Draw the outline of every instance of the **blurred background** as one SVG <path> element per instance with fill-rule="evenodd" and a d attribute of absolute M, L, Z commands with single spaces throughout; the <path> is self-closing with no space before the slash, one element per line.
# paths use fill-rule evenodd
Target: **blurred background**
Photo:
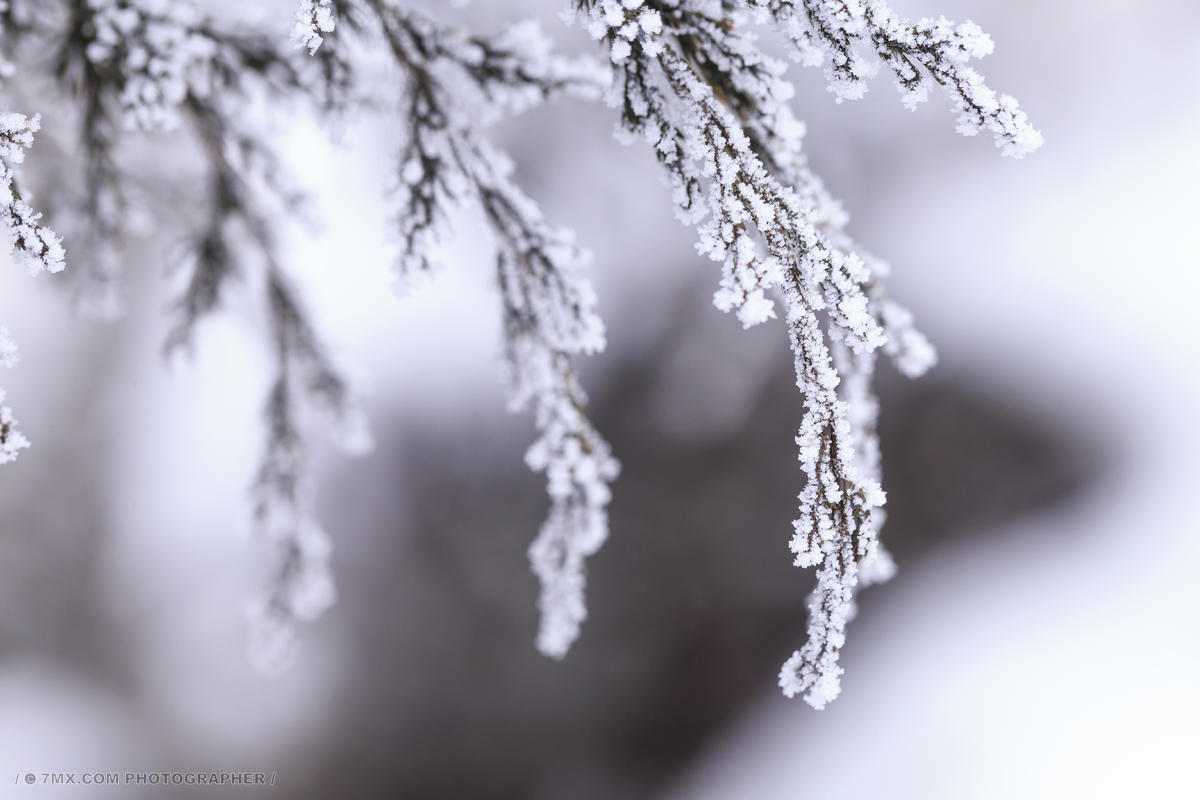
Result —
<path fill-rule="evenodd" d="M 501 125 L 495 135 L 515 156 L 523 185 L 590 248 L 611 346 L 584 369 L 597 420 L 621 461 L 607 546 L 588 563 L 590 619 L 568 659 L 552 663 L 534 651 L 536 585 L 524 553 L 546 509 L 542 483 L 521 462 L 532 422 L 505 414 L 496 361 L 499 319 L 477 230 L 468 218 L 438 280 L 403 300 L 390 292 L 386 191 L 396 129 L 385 121 L 344 127 L 332 141 L 313 119 L 281 117 L 287 149 L 314 195 L 319 228 L 294 224 L 287 253 L 324 334 L 367 389 L 377 449 L 359 460 L 319 453 L 319 517 L 334 539 L 339 604 L 306 631 L 297 664 L 281 677 L 260 676 L 246 661 L 244 610 L 254 595 L 256 550 L 246 538 L 246 495 L 261 445 L 259 414 L 269 375 L 248 300 L 203 325 L 192 360 L 163 364 L 170 281 L 163 276 L 163 243 L 150 234 L 127 254 L 128 316 L 113 324 L 76 318 L 56 281 L 0 269 L 0 315 L 21 346 L 22 364 L 2 382 L 33 445 L 0 480 L 0 797 L 164 797 L 163 788 L 12 785 L 26 771 L 253 770 L 279 773 L 275 789 L 170 789 L 169 796 L 316 798 L 952 798 L 1192 796 L 1200 709 L 1200 575 L 1197 273 L 1200 266 L 1200 8 L 1193 2 L 1093 3 L 1080 0 L 905 0 L 899 11 L 976 20 L 997 42 L 982 70 L 994 87 L 1017 95 L 1048 143 L 1026 161 L 1003 160 L 985 139 L 959 138 L 943 97 L 907 114 L 883 76 L 861 102 L 836 105 L 816 70 L 794 74 L 811 160 L 853 215 L 852 233 L 895 266 L 892 287 L 940 350 L 940 366 L 916 383 L 885 370 L 881 380 L 888 544 L 900 565 L 896 579 L 864 593 L 844 656 L 843 695 L 823 713 L 782 697 L 774 684 L 780 663 L 802 642 L 811 572 L 794 569 L 787 547 L 801 476 L 792 439 L 803 410 L 781 325 L 746 331 L 710 306 L 716 268 L 696 255 L 646 149 L 615 144 L 611 110 L 567 102 Z M 528 4 L 511 0 L 471 8 L 474 26 L 528 16 Z M 590 46 L 581 30 L 556 29 L 554 2 L 539 10 L 566 48 Z M 286 22 L 288 2 L 244 11 Z"/>

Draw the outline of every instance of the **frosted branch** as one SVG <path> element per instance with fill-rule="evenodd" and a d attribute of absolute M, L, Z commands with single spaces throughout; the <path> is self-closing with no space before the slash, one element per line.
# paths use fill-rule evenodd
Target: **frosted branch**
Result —
<path fill-rule="evenodd" d="M 995 46 L 989 36 L 971 21 L 956 25 L 944 17 L 909 22 L 898 16 L 884 0 L 750 0 L 749 5 L 771 16 L 784 29 L 797 47 L 797 59 L 808 65 L 824 65 L 830 88 L 840 99 L 857 99 L 865 93 L 868 79 L 877 72 L 878 64 L 868 61 L 857 49 L 864 42 L 894 75 L 904 103 L 910 109 L 927 100 L 931 86 L 940 85 L 952 100 L 958 116 L 958 132 L 969 136 L 988 129 L 1005 155 L 1019 158 L 1041 147 L 1042 135 L 1032 127 L 1014 97 L 994 92 L 969 62 L 989 55 Z"/>
<path fill-rule="evenodd" d="M 839 694 L 841 669 L 838 662 L 858 585 L 890 575 L 891 561 L 877 542 L 883 502 L 874 419 L 876 402 L 869 385 L 876 350 L 883 348 L 911 375 L 933 364 L 933 351 L 911 325 L 911 315 L 887 298 L 882 281 L 887 266 L 863 252 L 845 232 L 847 216 L 806 164 L 801 147 L 804 128 L 787 107 L 793 88 L 783 79 L 784 65 L 761 52 L 748 25 L 751 17 L 728 4 L 645 2 L 641 0 L 599 0 L 574 4 L 582 24 L 607 47 L 618 74 L 608 100 L 619 109 L 627 139 L 641 138 L 652 146 L 672 190 L 677 216 L 697 229 L 699 251 L 722 264 L 722 279 L 713 301 L 721 309 L 735 312 L 746 327 L 775 316 L 773 296 L 783 297 L 799 388 L 804 392 L 806 412 L 796 441 L 805 478 L 791 545 L 797 565 L 817 567 L 818 585 L 811 602 L 807 642 L 784 666 L 779 681 L 786 695 L 801 694 L 819 709 Z M 829 345 L 842 352 L 843 370 L 835 369 Z"/>

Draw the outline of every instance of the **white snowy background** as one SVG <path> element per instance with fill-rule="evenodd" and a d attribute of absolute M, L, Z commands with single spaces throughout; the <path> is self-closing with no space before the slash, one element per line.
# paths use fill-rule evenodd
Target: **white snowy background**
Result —
<path fill-rule="evenodd" d="M 952 116 L 937 101 L 909 115 L 882 79 L 862 101 L 835 106 L 815 71 L 796 75 L 812 161 L 851 210 L 855 234 L 894 265 L 893 285 L 938 346 L 946 373 L 1049 424 L 1093 438 L 1108 460 L 1099 478 L 1062 504 L 1004 522 L 1005 529 L 943 545 L 900 569 L 883 605 L 868 605 L 851 629 L 842 697 L 822 714 L 782 698 L 772 684 L 777 660 L 764 661 L 761 696 L 695 755 L 682 775 L 664 781 L 668 798 L 836 798 L 1187 797 L 1196 791 L 1191 763 L 1200 744 L 1199 524 L 1200 446 L 1197 296 L 1200 291 L 1200 9 L 1182 0 L 1124 3 L 909 0 L 901 10 L 975 19 L 998 43 L 983 69 L 995 86 L 1016 94 L 1047 140 L 1044 150 L 1021 162 L 1001 159 L 987 140 L 955 137 Z M 99 790 L 10 787 L 18 771 L 101 769 L 288 769 L 314 748 L 354 674 L 350 616 L 335 610 L 307 633 L 301 660 L 282 678 L 259 677 L 245 663 L 243 612 L 254 590 L 253 549 L 244 534 L 245 495 L 258 453 L 266 355 L 250 345 L 250 316 L 233 308 L 201 329 L 192 362 L 162 363 L 164 281 L 154 268 L 132 272 L 129 317 L 116 325 L 76 320 L 52 280 L 3 269 L 0 284 L 5 323 L 21 344 L 22 362 L 4 384 L 34 446 L 0 474 L 0 507 L 7 509 L 0 533 L 0 787 L 0 796 L 91 797 Z M 373 414 L 437 432 L 471 423 L 500 432 L 514 471 L 523 470 L 512 433 L 528 423 L 505 417 L 495 361 L 497 317 L 469 219 L 449 270 L 407 300 L 390 293 L 385 191 L 392 144 L 384 127 L 350 128 L 336 146 L 309 120 L 281 120 L 290 152 L 319 196 L 320 231 L 296 227 L 287 252 L 323 329 L 366 387 Z M 647 153 L 613 143 L 610 111 L 568 103 L 501 129 L 534 193 L 596 253 L 593 269 L 613 346 L 590 367 L 592 386 L 602 386 L 616 363 L 677 321 L 667 311 L 688 288 L 716 286 L 713 267 L 693 255 L 688 231 L 673 221 Z M 700 439 L 744 425 L 756 383 L 783 354 L 779 329 L 755 332 L 734 363 L 710 364 L 685 351 L 663 367 L 655 419 Z M 322 479 L 374 482 L 405 504 L 406 474 L 380 474 L 387 464 L 350 463 L 332 452 L 321 456 Z M 372 541 L 339 541 L 344 594 Z M 364 511 L 324 504 L 320 513 L 336 542 L 340 517 Z M 775 539 L 786 562 L 787 516 L 776 529 L 729 532 Z M 505 19 L 506 6 L 480 4 L 476 17 Z M 404 536 L 407 519 L 387 520 L 391 536 Z M 700 291 L 694 313 L 716 315 Z M 809 579 L 797 572 L 797 605 Z M 538 796 L 572 796 L 550 786 Z"/>

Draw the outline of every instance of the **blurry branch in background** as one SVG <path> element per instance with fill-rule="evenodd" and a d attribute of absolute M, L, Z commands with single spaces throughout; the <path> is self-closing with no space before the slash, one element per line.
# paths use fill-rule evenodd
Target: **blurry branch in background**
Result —
<path fill-rule="evenodd" d="M 541 584 L 539 650 L 553 657 L 565 656 L 586 616 L 584 562 L 608 537 L 607 506 L 619 466 L 590 420 L 573 361 L 605 347 L 593 286 L 582 274 L 586 254 L 514 183 L 512 161 L 484 135 L 492 122 L 564 96 L 607 100 L 619 113 L 622 138 L 649 142 L 671 188 L 677 217 L 696 230 L 699 251 L 723 265 L 714 303 L 749 327 L 772 318 L 781 299 L 806 410 L 796 442 L 805 479 L 791 545 L 797 565 L 818 568 L 806 642 L 782 668 L 780 685 L 820 709 L 839 693 L 839 657 L 858 585 L 890 576 L 892 560 L 878 542 L 884 500 L 871 380 L 878 350 L 892 357 L 904 374 L 918 376 L 936 360 L 932 348 L 883 286 L 888 269 L 846 234 L 848 216 L 808 166 L 802 151 L 803 124 L 792 115 L 785 65 L 758 48 L 755 26 L 777 30 L 795 43 L 799 62 L 824 67 L 839 100 L 860 97 L 877 66 L 860 47 L 891 69 L 910 108 L 940 84 L 955 102 L 961 133 L 990 130 L 1006 155 L 1023 156 L 1042 141 L 1010 96 L 997 96 L 967 62 L 990 52 L 991 42 L 976 26 L 937 19 L 908 24 L 878 0 L 570 0 L 567 11 L 606 47 L 607 63 L 557 56 L 534 23 L 519 23 L 493 35 L 477 35 L 432 19 L 399 0 L 299 0 L 292 23 L 292 49 L 277 36 L 240 32 L 231 18 L 206 16 L 183 0 L 0 0 L 4 53 L 53 52 L 53 78 L 77 113 L 83 166 L 76 211 L 63 225 L 88 255 L 75 265 L 84 308 L 111 314 L 119 310 L 119 265 L 139 199 L 130 184 L 127 145 L 180 128 L 190 132 L 207 176 L 202 220 L 189 234 L 188 277 L 166 345 L 169 351 L 190 347 L 197 323 L 222 307 L 231 277 L 256 278 L 265 300 L 261 318 L 276 371 L 266 406 L 267 443 L 253 491 L 255 525 L 274 553 L 266 598 L 257 608 L 260 651 L 274 664 L 288 654 L 294 621 L 313 617 L 333 600 L 326 538 L 308 510 L 306 417 L 321 410 L 359 446 L 366 441 L 349 387 L 328 356 L 277 253 L 280 226 L 302 206 L 273 147 L 273 133 L 253 111 L 304 102 L 326 116 L 388 107 L 365 78 L 379 53 L 404 76 L 391 99 L 402 120 L 395 183 L 398 284 L 407 288 L 433 274 L 452 219 L 470 208 L 490 230 L 503 324 L 503 357 L 512 409 L 532 408 L 538 435 L 525 460 L 545 477 L 552 507 L 528 554 Z M 38 127 L 38 117 L 0 116 L 6 226 L 13 249 L 40 271 L 62 269 L 62 246 L 15 189 L 15 170 Z M 5 413 L 5 441 L 24 446 Z"/>
<path fill-rule="evenodd" d="M 56 273 L 63 269 L 65 253 L 59 235 L 40 223 L 41 215 L 27 203 L 17 185 L 17 167 L 23 162 L 26 150 L 32 147 L 35 133 L 40 129 L 40 116 L 28 117 L 20 113 L 0 111 L 0 219 L 7 235 L 10 251 L 32 276 L 43 272 Z"/>

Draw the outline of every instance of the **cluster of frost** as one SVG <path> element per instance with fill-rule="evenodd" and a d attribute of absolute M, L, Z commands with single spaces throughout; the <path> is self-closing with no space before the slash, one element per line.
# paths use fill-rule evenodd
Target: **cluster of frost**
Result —
<path fill-rule="evenodd" d="M 661 12 L 640 0 L 600 0 L 600 2 L 581 4 L 590 6 L 590 14 L 584 18 L 586 28 L 594 39 L 608 41 L 610 59 L 616 64 L 621 64 L 629 58 L 636 44 L 651 56 L 658 53 L 661 47 L 659 36 L 663 29 L 663 21 Z"/>
<path fill-rule="evenodd" d="M 112 285 L 117 279 L 115 256 L 123 249 L 131 179 L 119 127 L 153 135 L 182 126 L 192 135 L 206 184 L 190 209 L 200 222 L 187 236 L 181 286 L 165 348 L 171 352 L 189 347 L 199 321 L 223 307 L 233 275 L 263 288 L 267 341 L 276 372 L 265 410 L 268 436 L 253 489 L 254 529 L 269 551 L 265 598 L 256 606 L 254 651 L 259 662 L 276 665 L 287 656 L 295 621 L 311 619 L 333 600 L 328 564 L 329 542 L 311 513 L 307 491 L 307 431 L 321 419 L 349 449 L 363 450 L 370 442 L 350 389 L 330 358 L 277 257 L 277 223 L 300 203 L 276 152 L 276 132 L 254 112 L 259 99 L 306 95 L 290 53 L 266 38 L 222 26 L 223 18 L 202 15 L 192 3 L 178 0 L 80 0 L 60 57 L 69 88 L 83 100 L 81 141 L 85 163 L 80 239 L 87 243 L 86 283 Z"/>
<path fill-rule="evenodd" d="M 19 451 L 29 446 L 29 441 L 16 427 L 17 423 L 10 408 L 3 404 L 6 396 L 4 389 L 0 389 L 0 465 L 10 463 L 16 459 Z M 6 329 L 0 328 L 0 366 L 11 367 L 16 363 L 16 346 Z"/>
<path fill-rule="evenodd" d="M 1042 146 L 1042 135 L 1032 127 L 1014 97 L 994 92 L 969 62 L 990 55 L 994 46 L 990 37 L 971 21 L 956 25 L 944 17 L 909 22 L 900 17 L 884 0 L 749 0 L 752 7 L 780 25 L 797 47 L 796 59 L 804 64 L 825 67 L 830 89 L 841 99 L 858 99 L 866 92 L 867 80 L 876 73 L 880 62 L 893 72 L 904 103 L 910 110 L 926 100 L 934 83 L 941 86 L 951 98 L 958 115 L 958 132 L 972 136 L 982 130 L 990 131 L 1004 154 L 1020 158 Z M 878 62 L 866 59 L 858 49 L 861 42 L 875 52 Z"/>
<path fill-rule="evenodd" d="M 175 127 L 179 122 L 179 107 L 189 92 L 204 81 L 205 67 L 213 55 L 216 43 L 195 29 L 199 16 L 189 3 L 178 0 L 88 0 L 94 34 L 86 50 L 87 57 L 96 67 L 112 69 L 119 75 L 121 107 L 127 126 L 148 130 Z"/>
<path fill-rule="evenodd" d="M 254 635 L 251 644 L 253 657 L 265 670 L 272 671 L 284 665 L 292 654 L 296 622 L 313 620 L 334 603 L 335 594 L 329 563 L 331 548 L 328 536 L 307 512 L 306 447 L 296 421 L 292 387 L 287 374 L 290 362 L 286 362 L 272 389 L 266 412 L 268 439 L 254 489 L 254 520 L 258 542 L 269 550 L 267 565 L 272 572 L 265 582 L 269 590 L 251 609 Z"/>
<path fill-rule="evenodd" d="M 292 31 L 292 37 L 295 43 L 304 48 L 311 54 L 315 54 L 324 40 L 324 36 L 334 31 L 336 24 L 335 10 L 329 0 L 301 0 L 295 14 L 295 21 Z"/>
<path fill-rule="evenodd" d="M 264 412 L 268 437 L 253 489 L 253 518 L 256 540 L 269 551 L 265 596 L 251 607 L 252 632 L 251 655 L 264 670 L 274 671 L 286 665 L 293 654 L 296 624 L 313 620 L 335 602 L 336 594 L 329 564 L 332 547 L 328 536 L 310 512 L 306 439 L 302 417 L 314 409 L 333 422 L 335 440 L 347 451 L 358 455 L 371 448 L 371 441 L 347 384 L 322 347 L 292 286 L 276 268 L 270 268 L 265 279 L 276 374 Z"/>
<path fill-rule="evenodd" d="M 23 162 L 26 150 L 32 146 L 35 133 L 40 129 L 40 116 L 29 117 L 15 112 L 0 112 L 0 220 L 7 235 L 10 250 L 18 260 L 24 263 L 31 274 L 62 271 L 65 255 L 60 236 L 40 223 L 41 214 L 34 211 L 23 198 L 16 185 L 16 167 Z"/>

